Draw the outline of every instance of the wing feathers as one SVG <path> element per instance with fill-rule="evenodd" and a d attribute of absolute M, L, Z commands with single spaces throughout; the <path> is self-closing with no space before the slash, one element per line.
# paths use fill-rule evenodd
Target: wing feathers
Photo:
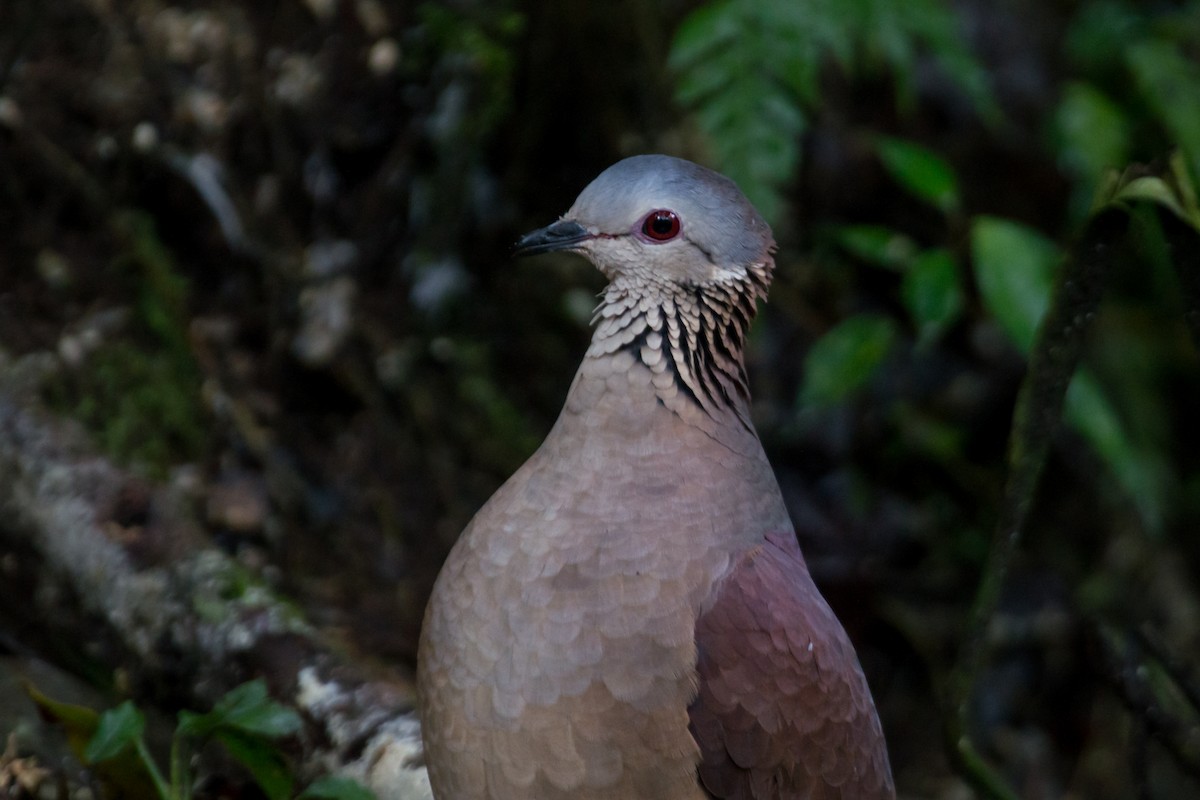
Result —
<path fill-rule="evenodd" d="M 689 710 L 691 732 L 703 754 L 698 774 L 706 790 L 714 797 L 753 800 L 815 799 L 884 800 L 895 796 L 882 732 L 866 682 L 847 636 L 812 582 L 792 533 L 769 535 L 765 544 L 748 554 L 720 588 L 716 602 L 697 622 L 699 694 Z"/>

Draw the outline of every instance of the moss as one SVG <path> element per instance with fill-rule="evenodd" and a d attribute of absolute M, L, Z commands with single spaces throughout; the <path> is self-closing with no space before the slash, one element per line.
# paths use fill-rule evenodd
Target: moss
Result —
<path fill-rule="evenodd" d="M 162 350 L 119 340 L 101 349 L 92 358 L 86 373 L 81 376 L 74 413 L 95 433 L 105 451 L 121 462 L 141 464 L 156 474 L 162 474 L 170 464 L 197 456 L 202 448 L 204 437 L 199 400 L 199 379 L 194 369 L 188 369 Z"/>
<path fill-rule="evenodd" d="M 172 256 L 155 231 L 152 219 L 143 212 L 123 211 L 115 214 L 111 223 L 122 248 L 113 265 L 118 276 L 135 296 L 132 323 L 122 334 L 107 341 L 91 354 L 81 369 L 64 377 L 56 386 L 46 388 L 50 405 L 81 420 L 95 436 L 105 452 L 121 463 L 139 465 L 153 476 L 162 476 L 171 464 L 196 458 L 202 451 L 206 432 L 205 417 L 200 394 L 202 376 L 187 341 L 187 282 L 178 272 Z"/>
<path fill-rule="evenodd" d="M 193 612 L 199 620 L 214 626 L 250 626 L 259 633 L 276 632 L 308 632 L 309 628 L 299 607 L 287 599 L 276 594 L 244 566 L 213 551 L 208 551 L 199 555 L 189 568 L 188 576 L 194 582 L 187 594 Z"/>

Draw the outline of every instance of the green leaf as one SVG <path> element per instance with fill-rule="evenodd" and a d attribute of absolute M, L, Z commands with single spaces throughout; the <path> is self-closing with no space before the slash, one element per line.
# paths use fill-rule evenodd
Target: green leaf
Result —
<path fill-rule="evenodd" d="M 794 175 L 800 158 L 799 139 L 807 127 L 808 112 L 820 103 L 820 72 L 831 60 L 852 77 L 881 61 L 897 78 L 898 94 L 911 94 L 919 54 L 930 53 L 948 75 L 962 87 L 984 115 L 994 117 L 982 67 L 975 60 L 959 35 L 957 17 L 943 0 L 912 0 L 900 7 L 893 3 L 810 0 L 806 2 L 763 3 L 758 0 L 724 0 L 700 6 L 683 20 L 672 43 L 669 62 L 676 75 L 676 100 L 694 111 L 699 128 L 706 136 L 718 167 L 735 180 L 768 221 L 777 221 L 783 206 L 780 189 Z"/>
<path fill-rule="evenodd" d="M 1142 202 L 1168 211 L 1195 231 L 1200 231 L 1200 201 L 1197 196 L 1196 186 L 1189 173 L 1182 153 L 1177 151 L 1172 154 L 1166 167 L 1155 174 L 1144 174 L 1144 170 L 1135 166 L 1120 175 L 1113 174 L 1098 195 L 1097 209 L 1109 203 L 1125 206 L 1127 210 Z"/>
<path fill-rule="evenodd" d="M 261 678 L 235 687 L 217 702 L 212 711 L 206 714 L 197 714 L 185 711 L 180 713 L 178 730 L 183 734 L 204 737 L 222 729 L 232 729 L 267 738 L 278 738 L 296 733 L 301 728 L 301 720 L 295 711 L 270 699 L 265 683 Z"/>
<path fill-rule="evenodd" d="M 1060 253 L 1055 244 L 1033 229 L 1012 221 L 982 215 L 973 222 L 971 233 L 971 250 L 975 276 L 983 304 L 1023 353 L 1029 353 L 1036 330 L 1046 310 Z"/>
<path fill-rule="evenodd" d="M 912 107 L 916 100 L 918 68 L 927 63 L 929 57 L 965 94 L 987 123 L 998 121 L 999 112 L 988 86 L 986 71 L 971 53 L 952 4 L 941 0 L 912 0 L 902 3 L 867 0 L 863 2 L 830 2 L 828 7 L 837 11 L 849 24 L 866 71 L 883 66 L 895 81 L 898 104 L 905 110 Z"/>
<path fill-rule="evenodd" d="M 1144 176 L 1135 179 L 1121 187 L 1117 192 L 1114 199 L 1128 203 L 1144 202 L 1160 206 L 1174 214 L 1184 221 L 1188 221 L 1188 214 L 1176 193 L 1170 185 L 1160 177 L 1152 176 Z"/>
<path fill-rule="evenodd" d="M 814 40 L 821 25 L 806 25 L 804 11 L 791 4 L 764 5 L 743 0 L 728 0 L 696 9 L 678 28 L 668 60 L 678 75 L 676 97 L 681 104 L 694 109 L 698 126 L 708 137 L 717 166 L 737 183 L 767 220 L 776 221 L 783 207 L 779 188 L 793 175 L 800 156 L 799 138 L 808 124 L 803 105 L 815 100 L 816 72 L 820 51 Z"/>
<path fill-rule="evenodd" d="M 1136 43 L 1128 48 L 1127 57 L 1130 67 L 1144 94 L 1164 124 L 1172 140 L 1183 152 L 1194 179 L 1200 180 L 1200 68 L 1171 42 L 1155 39 Z"/>
<path fill-rule="evenodd" d="M 950 252 L 943 249 L 932 249 L 920 254 L 905 274 L 901 289 L 903 301 L 917 328 L 919 341 L 923 343 L 933 340 L 960 315 L 963 305 L 963 293 L 958 266 Z"/>
<path fill-rule="evenodd" d="M 357 781 L 346 777 L 338 776 L 326 776 L 315 781 L 300 794 L 299 798 L 316 798 L 320 800 L 376 800 L 375 793 Z"/>
<path fill-rule="evenodd" d="M 1131 437 L 1112 402 L 1094 376 L 1086 371 L 1079 371 L 1071 382 L 1065 398 L 1064 416 L 1078 430 L 1110 467 L 1115 478 L 1135 505 L 1149 529 L 1153 531 L 1161 530 L 1167 502 L 1167 491 L 1171 483 L 1170 471 L 1161 454 L 1140 446 Z"/>
<path fill-rule="evenodd" d="M 1124 52 L 1129 43 L 1140 39 L 1146 34 L 1146 16 L 1137 10 L 1136 4 L 1118 0 L 1105 0 L 1080 4 L 1078 13 L 1067 30 L 1063 48 L 1074 74 L 1106 75 L 1112 73 L 1119 63 L 1115 56 Z"/>
<path fill-rule="evenodd" d="M 32 683 L 24 681 L 24 690 L 36 706 L 44 719 L 60 724 L 64 729 L 70 749 L 80 761 L 86 761 L 84 754 L 88 744 L 97 731 L 99 723 L 99 714 L 93 709 L 83 706 L 54 700 L 37 689 Z"/>
<path fill-rule="evenodd" d="M 27 681 L 24 688 L 45 718 L 61 725 L 66 735 L 68 746 L 81 763 L 94 763 L 93 770 L 103 783 L 114 788 L 120 797 L 136 798 L 165 797 L 154 779 L 152 763 L 143 760 L 141 753 L 124 747 L 113 757 L 98 763 L 91 760 L 87 755 L 93 739 L 97 738 L 101 715 L 94 710 L 86 707 L 52 700 Z"/>
<path fill-rule="evenodd" d="M 913 195 L 928 202 L 947 213 L 956 210 L 959 205 L 959 193 L 955 174 L 947 162 L 930 150 L 910 142 L 888 137 L 879 137 L 876 141 L 877 151 L 885 167 L 894 178 Z"/>
<path fill-rule="evenodd" d="M 143 734 L 145 723 L 144 715 L 128 700 L 120 705 L 101 714 L 96 732 L 88 743 L 84 752 L 85 762 L 91 764 L 109 760 L 119 755 L 138 740 Z"/>
<path fill-rule="evenodd" d="M 1129 123 L 1123 111 L 1114 101 L 1093 85 L 1080 82 L 1073 82 L 1067 85 L 1057 110 L 1055 122 L 1059 139 L 1059 161 L 1074 174 L 1095 181 L 1107 169 L 1120 167 L 1127 163 L 1129 155 Z"/>
<path fill-rule="evenodd" d="M 836 234 L 838 243 L 847 251 L 867 262 L 875 265 L 893 269 L 903 269 L 908 266 L 915 256 L 918 248 L 915 242 L 904 234 L 893 229 L 882 226 L 864 225 L 846 225 L 839 228 Z"/>
<path fill-rule="evenodd" d="M 180 735 L 199 737 L 209 737 L 218 724 L 210 715 L 197 713 L 185 710 L 178 713 L 177 731 Z"/>
<path fill-rule="evenodd" d="M 690 66 L 700 60 L 713 48 L 725 45 L 737 37 L 738 33 L 734 15 L 730 13 L 730 0 L 723 2 L 716 2 L 701 6 L 685 18 L 676 31 L 669 56 L 669 62 L 672 67 L 678 69 Z"/>
<path fill-rule="evenodd" d="M 293 783 L 290 770 L 277 749 L 260 737 L 229 728 L 221 728 L 214 733 L 214 738 L 226 748 L 232 757 L 244 766 L 270 800 L 286 800 L 291 796 Z"/>
<path fill-rule="evenodd" d="M 889 318 L 875 314 L 859 314 L 846 319 L 815 342 L 807 356 L 804 369 L 804 385 L 800 400 L 805 405 L 826 406 L 838 403 L 869 380 L 890 351 L 895 335 L 895 326 Z"/>

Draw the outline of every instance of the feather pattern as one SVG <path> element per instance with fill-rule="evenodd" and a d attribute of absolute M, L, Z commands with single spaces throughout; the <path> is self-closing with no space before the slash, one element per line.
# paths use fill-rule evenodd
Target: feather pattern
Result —
<path fill-rule="evenodd" d="M 750 392 L 742 357 L 748 329 L 771 280 L 773 243 L 769 228 L 731 181 L 693 164 L 661 155 L 625 159 L 593 180 L 565 218 L 521 240 L 527 253 L 570 248 L 587 256 L 611 280 L 594 317 L 594 336 L 557 421 L 541 446 L 476 515 L 454 546 L 433 589 L 422 634 L 418 666 L 423 734 L 431 784 L 439 800 L 779 799 L 874 800 L 894 797 L 883 738 L 865 681 L 847 637 L 814 586 L 798 550 L 783 498 L 749 416 Z M 680 218 L 679 234 L 660 247 L 636 237 L 648 209 L 664 208 Z"/>
<path fill-rule="evenodd" d="M 627 350 L 655 374 L 666 374 L 659 388 L 659 401 L 679 414 L 680 407 L 675 398 L 680 395 L 715 421 L 731 411 L 747 431 L 754 432 L 748 414 L 750 392 L 742 355 L 746 337 L 760 299 L 765 299 L 770 282 L 773 260 L 749 265 L 743 273 L 724 272 L 718 279 L 694 286 L 660 281 L 649 287 L 642 281 L 615 279 L 606 290 L 592 320 L 598 324 L 589 356 Z"/>
<path fill-rule="evenodd" d="M 849 640 L 812 582 L 792 532 L 769 533 L 764 544 L 748 553 L 720 587 L 715 603 L 696 623 L 699 693 L 689 708 L 690 728 L 703 754 L 698 770 L 703 786 L 713 797 L 746 800 L 856 799 L 869 800 L 895 797 L 883 735 L 865 679 Z"/>

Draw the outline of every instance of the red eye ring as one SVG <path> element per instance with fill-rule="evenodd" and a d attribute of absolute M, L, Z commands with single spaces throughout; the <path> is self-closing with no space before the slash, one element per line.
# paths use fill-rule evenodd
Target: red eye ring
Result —
<path fill-rule="evenodd" d="M 668 241 L 674 238 L 679 234 L 681 227 L 680 219 L 676 213 L 667 209 L 658 209 L 651 212 L 645 217 L 641 229 L 642 234 L 653 241 L 660 242 Z"/>

